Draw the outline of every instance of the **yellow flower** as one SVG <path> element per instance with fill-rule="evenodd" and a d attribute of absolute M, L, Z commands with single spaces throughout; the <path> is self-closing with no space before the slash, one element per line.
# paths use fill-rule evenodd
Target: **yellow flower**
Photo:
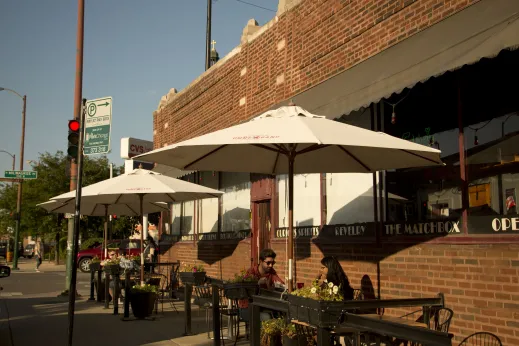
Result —
<path fill-rule="evenodd" d="M 329 284 L 328 282 L 328 287 L 331 288 L 333 288 L 334 285 L 331 281 Z"/>
<path fill-rule="evenodd" d="M 337 294 L 339 289 L 338 286 L 334 286 L 333 289 L 333 293 L 336 294 Z"/>
<path fill-rule="evenodd" d="M 317 290 L 316 289 L 314 286 L 312 289 L 311 287 L 311 293 L 314 294 L 315 294 Z"/>

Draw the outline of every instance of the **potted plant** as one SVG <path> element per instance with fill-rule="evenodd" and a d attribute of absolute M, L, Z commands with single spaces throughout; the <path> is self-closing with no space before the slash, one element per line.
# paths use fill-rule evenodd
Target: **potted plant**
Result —
<path fill-rule="evenodd" d="M 158 286 L 154 285 L 146 284 L 144 286 L 136 285 L 131 288 L 130 293 L 130 302 L 133 313 L 136 319 L 143 319 L 147 317 L 151 316 L 154 308 L 155 302 L 157 296 Z"/>
<path fill-rule="evenodd" d="M 272 319 L 265 321 L 261 322 L 260 341 L 260 346 L 282 346 L 282 334 L 285 327 L 285 323 L 284 319 L 280 318 Z"/>
<path fill-rule="evenodd" d="M 288 297 L 290 318 L 319 327 L 334 327 L 337 323 L 339 317 L 342 310 L 342 305 L 343 297 L 340 288 L 332 283 L 325 280 L 323 285 L 320 285 L 316 279 L 310 286 L 293 291 Z"/>
<path fill-rule="evenodd" d="M 89 268 L 90 268 L 90 271 L 95 271 L 93 272 L 100 270 L 101 266 L 101 261 L 99 257 L 98 256 L 94 256 L 96 257 L 92 258 Z"/>
<path fill-rule="evenodd" d="M 201 285 L 205 282 L 206 273 L 202 265 L 192 264 L 185 264 L 179 269 L 179 275 L 182 282 L 195 285 Z"/>
<path fill-rule="evenodd" d="M 100 263 L 103 268 L 103 271 L 110 273 L 112 275 L 118 275 L 120 272 L 120 257 L 116 256 L 110 259 L 106 259 Z"/>
<path fill-rule="evenodd" d="M 224 284 L 224 295 L 229 299 L 235 299 L 239 300 L 251 298 L 253 294 L 254 295 L 258 294 L 259 287 L 257 278 L 250 274 L 244 269 L 239 273 L 235 274 L 234 278 L 228 280 Z"/>

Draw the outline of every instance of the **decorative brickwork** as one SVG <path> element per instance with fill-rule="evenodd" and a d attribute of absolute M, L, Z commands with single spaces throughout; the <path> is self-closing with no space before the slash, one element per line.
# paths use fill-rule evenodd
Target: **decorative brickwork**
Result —
<path fill-rule="evenodd" d="M 159 149 L 165 143 L 173 143 L 234 125 L 266 110 L 270 107 L 328 79 L 418 32 L 465 8 L 479 0 L 393 0 L 389 1 L 343 0 L 307 0 L 268 23 L 266 30 L 261 30 L 223 59 L 181 92 L 172 91 L 163 99 L 154 119 L 154 146 Z M 277 81 L 280 75 L 284 76 L 283 84 Z M 242 98 L 247 100 L 245 105 L 239 106 Z M 164 128 L 164 123 L 169 123 L 170 127 Z M 248 73 L 242 74 L 245 67 Z"/>

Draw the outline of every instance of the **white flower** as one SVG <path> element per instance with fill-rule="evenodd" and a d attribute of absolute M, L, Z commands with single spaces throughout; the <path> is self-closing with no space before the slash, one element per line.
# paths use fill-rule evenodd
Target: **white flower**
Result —
<path fill-rule="evenodd" d="M 331 281 L 329 284 L 328 282 L 328 287 L 331 288 L 335 287 L 334 286 L 334 285 Z"/>
<path fill-rule="evenodd" d="M 327 280 L 325 278 L 324 283 L 327 283 Z"/>
<path fill-rule="evenodd" d="M 339 287 L 338 286 L 334 286 L 333 289 L 333 293 L 336 294 L 338 293 Z"/>
<path fill-rule="evenodd" d="M 331 296 L 332 294 L 332 289 L 329 289 L 328 292 Z"/>
<path fill-rule="evenodd" d="M 311 293 L 314 294 L 315 294 L 317 290 L 316 289 L 314 286 L 312 289 L 311 287 Z"/>

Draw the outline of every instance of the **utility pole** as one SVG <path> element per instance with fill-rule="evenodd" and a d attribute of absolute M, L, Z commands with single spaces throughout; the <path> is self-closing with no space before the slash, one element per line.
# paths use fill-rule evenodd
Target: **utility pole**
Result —
<path fill-rule="evenodd" d="M 20 227 L 21 215 L 22 193 L 22 187 L 23 179 L 19 179 L 18 186 L 17 202 L 16 209 L 15 232 L 13 262 L 12 270 L 18 270 L 18 253 L 19 247 L 18 247 Z M 21 137 L 20 158 L 20 171 L 23 171 L 24 147 L 25 133 L 26 111 L 26 103 L 27 99 L 26 95 L 23 96 L 11 89 L 0 87 L 0 91 L 7 91 L 12 93 L 16 95 L 23 100 L 22 119 L 22 132 Z"/>
<path fill-rule="evenodd" d="M 75 90 L 74 103 L 74 119 L 79 121 L 81 117 L 82 99 L 82 86 L 83 64 L 83 48 L 84 26 L 84 0 L 78 0 L 78 9 L 76 58 Z M 65 283 L 66 291 L 70 294 L 75 294 L 75 292 L 70 292 L 70 286 L 72 275 L 73 261 L 77 260 L 73 256 L 74 224 L 74 219 L 68 218 L 67 251 L 67 258 L 66 285 Z M 77 179 L 78 169 L 76 159 L 72 159 L 70 167 L 70 191 L 76 191 L 77 185 Z M 82 148 L 78 148 L 81 152 L 77 154 L 82 156 Z"/>
<path fill-rule="evenodd" d="M 209 69 L 211 65 L 210 63 L 211 47 L 210 48 L 211 42 L 211 24 L 212 0 L 207 0 L 207 14 L 206 35 L 206 65 L 205 70 Z"/>

